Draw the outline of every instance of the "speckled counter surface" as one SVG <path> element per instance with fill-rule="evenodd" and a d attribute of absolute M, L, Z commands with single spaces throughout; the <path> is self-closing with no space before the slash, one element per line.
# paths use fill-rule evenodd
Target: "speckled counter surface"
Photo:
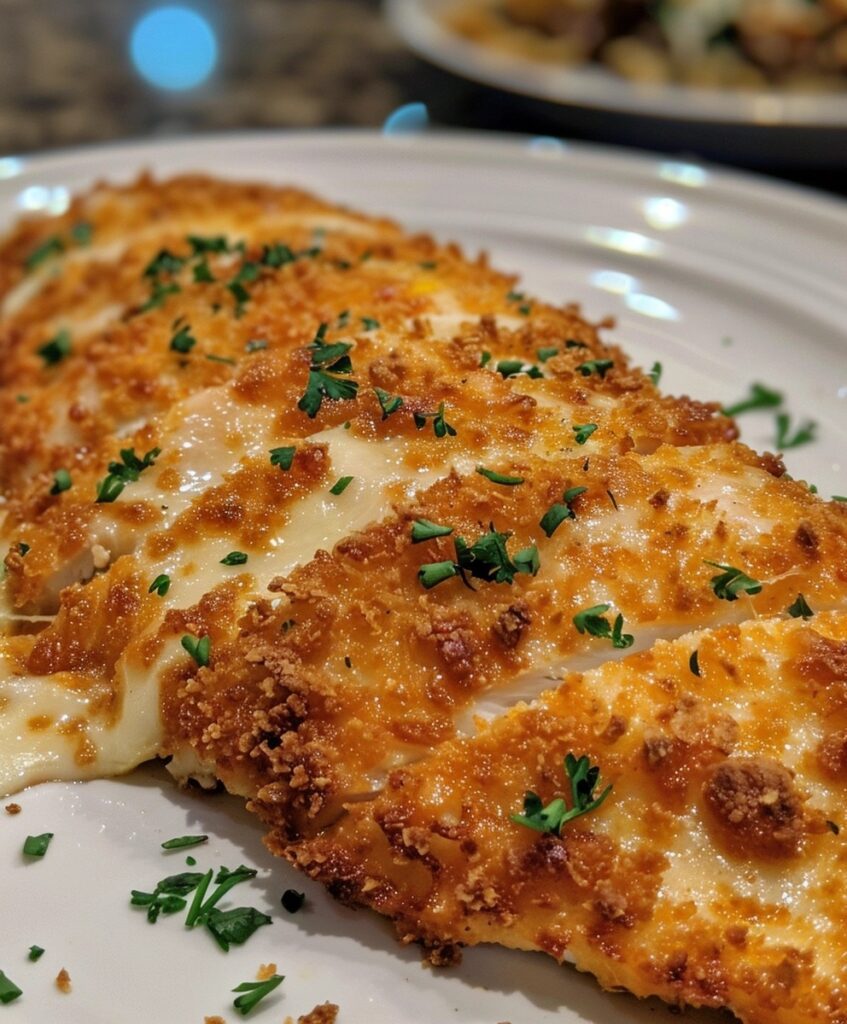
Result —
<path fill-rule="evenodd" d="M 425 101 L 436 125 L 582 137 L 582 133 L 554 123 L 519 98 L 500 94 L 438 71 L 412 56 L 382 18 L 379 0 L 186 0 L 215 27 L 219 49 L 217 68 L 205 84 L 184 92 L 164 92 L 145 83 L 129 58 L 129 41 L 134 24 L 154 5 L 148 0 L 0 0 L 0 156 L 109 140 L 240 129 L 339 126 L 379 126 L 394 109 L 407 102 Z M 792 170 L 783 176 L 847 195 L 847 173 Z M 608 142 L 621 141 L 598 120 L 596 135 Z M 778 167 L 763 169 L 780 175 Z"/>

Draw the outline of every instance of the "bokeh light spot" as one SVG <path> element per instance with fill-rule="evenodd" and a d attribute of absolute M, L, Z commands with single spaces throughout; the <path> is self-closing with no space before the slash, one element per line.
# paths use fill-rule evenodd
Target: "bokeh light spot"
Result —
<path fill-rule="evenodd" d="M 382 130 L 384 135 L 406 135 L 415 134 L 423 131 L 428 127 L 429 121 L 428 109 L 424 103 L 414 102 L 399 107 L 386 118 Z"/>
<path fill-rule="evenodd" d="M 544 156 L 556 156 L 564 153 L 567 149 L 567 144 L 561 139 L 551 136 L 538 136 L 529 140 L 527 144 L 529 150 L 534 154 Z"/>
<path fill-rule="evenodd" d="M 151 10 L 138 21 L 131 34 L 130 51 L 133 63 L 143 78 L 159 88 L 176 91 L 190 89 L 200 84 L 210 75 L 216 64 L 218 47 L 214 32 L 209 22 L 193 9 L 181 6 L 163 6 Z"/>

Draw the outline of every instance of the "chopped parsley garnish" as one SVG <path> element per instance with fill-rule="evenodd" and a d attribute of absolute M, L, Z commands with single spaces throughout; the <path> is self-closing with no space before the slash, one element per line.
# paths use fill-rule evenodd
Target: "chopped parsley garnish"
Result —
<path fill-rule="evenodd" d="M 245 345 L 245 351 L 248 353 L 264 350 L 268 348 L 268 342 L 264 339 L 250 339 Z"/>
<path fill-rule="evenodd" d="M 50 491 L 50 495 L 57 495 L 65 491 L 69 490 L 72 485 L 71 474 L 65 469 L 59 469 L 54 474 L 54 481 Z"/>
<path fill-rule="evenodd" d="M 274 244 L 264 246 L 260 259 L 262 265 L 275 269 L 296 261 L 297 257 L 290 247 L 281 243 L 272 243 Z"/>
<path fill-rule="evenodd" d="M 270 450 L 270 461 L 272 465 L 276 466 L 285 471 L 290 470 L 296 450 L 296 446 L 286 446 L 275 448 Z"/>
<path fill-rule="evenodd" d="M 330 489 L 329 493 L 337 496 L 342 494 L 353 480 L 354 476 L 342 476 Z"/>
<path fill-rule="evenodd" d="M 298 912 L 303 906 L 305 902 L 305 893 L 300 892 L 293 889 L 286 889 L 283 894 L 280 901 L 282 906 L 288 913 L 292 914 Z"/>
<path fill-rule="evenodd" d="M 220 564 L 229 566 L 242 565 L 246 563 L 248 559 L 248 555 L 246 553 L 238 551 L 232 551 L 220 560 Z"/>
<path fill-rule="evenodd" d="M 496 365 L 496 371 L 500 373 L 505 379 L 516 375 L 523 374 L 535 379 L 543 377 L 541 370 L 532 364 L 526 363 L 522 360 L 518 359 L 508 359 L 499 361 Z"/>
<path fill-rule="evenodd" d="M 38 961 L 45 951 L 45 949 L 37 945 L 33 945 L 29 947 L 28 958 L 30 961 L 34 962 Z"/>
<path fill-rule="evenodd" d="M 189 866 L 195 866 L 197 863 L 196 859 L 192 856 L 186 856 L 186 864 Z"/>
<path fill-rule="evenodd" d="M 163 274 L 171 274 L 178 273 L 186 262 L 186 258 L 177 256 L 167 249 L 163 249 L 148 263 L 143 272 L 143 276 L 149 278 L 156 279 Z"/>
<path fill-rule="evenodd" d="M 191 333 L 190 325 L 185 324 L 172 336 L 169 346 L 171 350 L 186 354 L 197 344 L 196 340 Z"/>
<path fill-rule="evenodd" d="M 695 649 L 690 656 L 689 661 L 689 668 L 693 675 L 700 677 L 701 673 L 699 663 L 699 651 Z"/>
<path fill-rule="evenodd" d="M 195 283 L 214 283 L 216 279 L 213 274 L 207 259 L 203 257 L 193 268 L 193 279 Z"/>
<path fill-rule="evenodd" d="M 490 470 L 482 466 L 476 466 L 476 472 L 492 482 L 498 484 L 506 486 L 516 486 L 524 483 L 525 478 L 521 477 L 504 475 L 492 470 Z"/>
<path fill-rule="evenodd" d="M 590 437 L 598 428 L 597 424 L 591 423 L 579 425 L 573 425 L 572 429 L 575 435 L 575 440 L 578 445 L 584 445 Z"/>
<path fill-rule="evenodd" d="M 219 254 L 231 251 L 226 236 L 202 236 L 190 235 L 186 237 L 192 249 L 192 255 L 197 256 L 209 253 L 214 253 Z"/>
<path fill-rule="evenodd" d="M 729 601 L 736 601 L 740 593 L 752 595 L 760 593 L 763 585 L 758 581 L 748 576 L 741 570 L 734 567 L 705 560 L 705 564 L 721 570 L 721 573 L 712 577 L 710 583 L 717 598 Z"/>
<path fill-rule="evenodd" d="M 35 248 L 25 259 L 25 266 L 27 271 L 31 271 L 51 257 L 61 254 L 65 248 L 64 242 L 57 234 L 49 237 Z"/>
<path fill-rule="evenodd" d="M 269 916 L 252 907 L 239 907 L 224 912 L 212 907 L 204 917 L 204 923 L 218 944 L 225 952 L 229 951 L 230 945 L 242 945 L 260 926 L 271 924 L 272 920 Z"/>
<path fill-rule="evenodd" d="M 350 314 L 350 310 L 344 310 L 338 315 L 335 326 L 339 329 L 343 329 L 349 325 Z"/>
<path fill-rule="evenodd" d="M 211 869 L 201 878 L 196 890 L 185 921 L 186 927 L 193 927 L 199 924 L 208 923 L 214 907 L 226 894 L 233 887 L 257 875 L 257 870 L 241 866 L 231 872 L 223 866 L 214 880 L 217 887 L 209 897 L 204 897 L 212 881 L 213 873 Z M 227 941 L 239 941 L 229 937 Z M 266 922 L 260 921 L 255 927 Z M 250 908 L 238 908 L 246 911 Z M 245 935 L 245 939 L 250 935 Z"/>
<path fill-rule="evenodd" d="M 576 517 L 572 507 L 572 502 L 580 495 L 587 491 L 587 487 L 573 487 L 564 492 L 562 503 L 555 503 L 549 508 L 540 521 L 539 525 L 547 537 L 551 537 L 560 524 L 567 519 Z"/>
<path fill-rule="evenodd" d="M 839 502 L 847 502 L 847 496 L 837 495 L 832 495 L 831 500 Z"/>
<path fill-rule="evenodd" d="M 805 620 L 813 617 L 815 613 L 811 608 L 802 594 L 798 594 L 796 599 L 786 610 L 788 615 L 794 618 L 801 618 Z"/>
<path fill-rule="evenodd" d="M 378 387 L 374 387 L 374 391 L 378 399 L 382 412 L 382 419 L 385 420 L 392 414 L 404 406 L 404 399 L 400 396 L 393 396 L 388 392 Z"/>
<path fill-rule="evenodd" d="M 511 821 L 539 832 L 560 836 L 563 827 L 571 821 L 600 807 L 612 790 L 612 785 L 608 785 L 598 797 L 593 794 L 598 784 L 600 772 L 599 766 L 591 766 L 588 756 L 583 755 L 578 759 L 568 752 L 564 760 L 564 771 L 570 783 L 571 794 L 570 809 L 563 798 L 557 798 L 544 807 L 538 795 L 530 791 L 525 794 L 523 813 L 510 815 Z"/>
<path fill-rule="evenodd" d="M 817 423 L 811 420 L 807 420 L 791 434 L 791 417 L 786 413 L 781 413 L 776 416 L 776 437 L 775 444 L 778 449 L 784 450 L 800 446 L 814 441 Z"/>
<path fill-rule="evenodd" d="M 465 584 L 473 589 L 468 581 L 469 577 L 481 579 L 488 582 L 512 584 L 515 575 L 520 573 L 536 575 L 540 567 L 537 547 L 532 545 L 520 550 L 511 558 L 508 553 L 506 543 L 511 536 L 510 532 L 497 532 L 491 524 L 488 531 L 470 546 L 462 536 L 455 537 L 456 561 L 444 561 L 422 565 L 418 572 L 419 581 L 427 590 L 454 576 L 460 576 Z"/>
<path fill-rule="evenodd" d="M 455 428 L 446 421 L 445 414 L 445 403 L 441 402 L 438 409 L 435 413 L 426 414 L 417 412 L 413 413 L 413 418 L 416 428 L 420 430 L 426 425 L 427 419 L 431 418 L 433 421 L 433 426 L 435 437 L 442 438 L 446 436 L 456 436 L 457 432 Z"/>
<path fill-rule="evenodd" d="M 241 993 L 234 1001 L 233 1005 L 242 1015 L 246 1015 L 262 1000 L 277 988 L 285 980 L 283 975 L 274 974 L 270 979 L 258 982 L 242 982 L 231 991 Z"/>
<path fill-rule="evenodd" d="M 605 359 L 596 359 L 594 360 L 589 360 L 578 365 L 576 368 L 578 372 L 587 377 L 594 373 L 598 374 L 602 380 L 606 374 L 614 365 L 613 360 Z"/>
<path fill-rule="evenodd" d="M 235 275 L 226 285 L 227 289 L 231 292 L 235 300 L 235 317 L 240 317 L 243 312 L 244 306 L 250 298 L 250 294 L 245 285 L 256 280 L 261 273 L 259 264 L 245 260 Z"/>
<path fill-rule="evenodd" d="M 437 537 L 450 536 L 453 532 L 453 527 L 439 525 L 423 518 L 414 521 L 411 532 L 412 544 L 420 543 Z"/>
<path fill-rule="evenodd" d="M 23 557 L 31 550 L 31 546 L 23 542 L 19 542 L 17 546 L 18 553 Z"/>
<path fill-rule="evenodd" d="M 484 368 L 490 361 L 492 357 L 491 352 L 486 350 L 482 350 L 480 356 L 480 362 L 479 364 L 480 368 Z"/>
<path fill-rule="evenodd" d="M 148 593 L 156 593 L 161 597 L 165 596 L 169 589 L 171 581 L 169 576 L 166 574 L 159 574 L 150 585 L 148 589 Z"/>
<path fill-rule="evenodd" d="M 232 366 L 237 366 L 237 361 L 230 357 L 221 356 L 213 353 L 209 353 L 205 355 L 206 360 L 217 363 Z"/>
<path fill-rule="evenodd" d="M 53 833 L 44 833 L 36 836 L 28 836 L 24 842 L 22 851 L 25 856 L 42 858 L 46 853 L 50 843 L 53 837 Z"/>
<path fill-rule="evenodd" d="M 65 357 L 69 355 L 72 349 L 72 342 L 70 332 L 66 329 L 60 329 L 56 335 L 41 346 L 37 350 L 38 355 L 43 359 L 45 366 L 54 365 L 62 361 Z"/>
<path fill-rule="evenodd" d="M 654 386 L 658 386 L 662 375 L 663 369 L 662 363 L 658 361 L 655 361 L 648 375 Z"/>
<path fill-rule="evenodd" d="M 587 349 L 588 345 L 581 341 L 574 339 L 568 339 L 565 344 L 567 349 Z"/>
<path fill-rule="evenodd" d="M 506 297 L 507 301 L 512 302 L 522 302 L 525 298 L 524 293 L 517 291 L 512 290 L 507 293 Z"/>
<path fill-rule="evenodd" d="M 586 634 L 598 638 L 611 640 L 614 648 L 625 649 L 631 647 L 634 641 L 633 635 L 623 633 L 623 615 L 618 613 L 612 625 L 605 617 L 605 613 L 609 610 L 610 605 L 606 603 L 591 607 L 578 612 L 573 618 L 573 622 L 579 634 Z"/>
<path fill-rule="evenodd" d="M 437 266 L 437 261 L 428 260 L 419 262 L 419 268 L 427 270 L 434 270 Z"/>
<path fill-rule="evenodd" d="M 539 361 L 543 362 L 547 361 L 558 353 L 558 348 L 554 346 L 549 347 L 543 347 L 538 349 L 536 353 Z"/>
<path fill-rule="evenodd" d="M 162 843 L 161 847 L 166 850 L 182 849 L 199 845 L 208 841 L 208 835 L 190 835 L 173 838 Z"/>
<path fill-rule="evenodd" d="M 143 313 L 162 306 L 169 296 L 181 292 L 181 288 L 176 282 L 163 283 L 157 280 L 154 283 L 150 296 L 146 302 L 139 307 L 138 312 Z"/>
<path fill-rule="evenodd" d="M 374 330 L 379 329 L 381 325 L 379 321 L 370 317 L 362 317 L 361 320 L 363 330 L 367 332 Z"/>
<path fill-rule="evenodd" d="M 161 913 L 168 915 L 184 909 L 186 905 L 185 897 L 203 883 L 204 879 L 211 876 L 211 870 L 206 876 L 195 872 L 186 872 L 166 877 L 159 882 L 152 892 L 131 890 L 130 902 L 132 906 L 147 907 L 147 919 L 150 924 L 155 923 Z"/>
<path fill-rule="evenodd" d="M 337 375 L 344 375 L 352 373 L 352 364 L 348 353 L 352 345 L 344 343 L 327 344 L 324 340 L 328 324 L 322 322 L 311 345 L 311 361 L 306 389 L 298 404 L 299 408 L 311 418 L 316 416 L 324 398 L 335 400 L 350 400 L 356 397 L 358 390 L 358 383 L 353 380 L 341 380 Z"/>
<path fill-rule="evenodd" d="M 160 448 L 156 447 L 148 451 L 141 459 L 135 453 L 134 448 L 120 450 L 121 462 L 116 461 L 109 463 L 107 476 L 97 485 L 96 503 L 109 503 L 115 501 L 127 484 L 138 480 L 141 472 L 152 466 L 161 452 Z"/>
<path fill-rule="evenodd" d="M 434 563 L 423 564 L 418 571 L 418 576 L 419 580 L 425 589 L 430 589 L 452 577 L 459 575 L 458 566 L 453 562 L 448 560 Z"/>
<path fill-rule="evenodd" d="M 10 1003 L 22 995 L 22 990 L 7 977 L 4 972 L 0 971 L 0 1003 L 5 1004 Z"/>
<path fill-rule="evenodd" d="M 784 398 L 783 394 L 768 388 L 760 383 L 753 382 L 750 387 L 748 396 L 729 406 L 723 407 L 724 416 L 734 417 L 746 412 L 760 409 L 777 407 L 782 404 Z"/>
<path fill-rule="evenodd" d="M 190 634 L 182 635 L 181 641 L 181 645 L 191 656 L 199 667 L 204 667 L 208 665 L 211 645 L 211 639 L 208 634 L 198 638 Z"/>
<path fill-rule="evenodd" d="M 90 222 L 81 221 L 72 226 L 70 230 L 70 236 L 77 245 L 83 246 L 87 246 L 91 243 L 93 232 L 93 227 Z"/>
<path fill-rule="evenodd" d="M 20 404 L 24 404 L 30 402 L 30 396 L 23 394 L 18 394 L 16 397 L 16 401 Z"/>

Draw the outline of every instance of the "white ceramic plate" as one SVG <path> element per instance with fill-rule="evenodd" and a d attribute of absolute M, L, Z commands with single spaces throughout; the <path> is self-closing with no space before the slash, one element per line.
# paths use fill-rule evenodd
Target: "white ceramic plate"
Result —
<path fill-rule="evenodd" d="M 511 91 L 560 103 L 655 117 L 727 123 L 731 124 L 847 127 L 847 93 L 804 93 L 773 89 L 741 91 L 691 87 L 669 84 L 651 86 L 632 83 L 601 66 L 564 67 L 497 50 L 464 38 L 445 27 L 439 13 L 455 0 L 387 0 L 386 8 L 393 25 L 407 43 L 431 61 L 464 76 Z"/>
<path fill-rule="evenodd" d="M 468 137 L 397 138 L 340 133 L 216 138 L 101 148 L 22 160 L 0 160 L 0 221 L 6 223 L 25 209 L 62 209 L 70 193 L 100 178 L 125 180 L 147 166 L 161 175 L 192 168 L 232 177 L 296 183 L 370 211 L 390 213 L 409 226 L 490 250 L 497 265 L 524 272 L 526 289 L 556 301 L 578 299 L 592 318 L 614 313 L 620 322 L 611 335 L 646 366 L 662 361 L 666 389 L 730 402 L 755 379 L 785 390 L 792 414 L 818 420 L 819 441 L 787 453 L 790 472 L 816 483 L 822 494 L 847 494 L 847 326 L 843 290 L 847 256 L 847 207 L 807 193 L 689 165 L 589 148 Z M 422 969 L 416 949 L 398 946 L 387 924 L 368 912 L 347 911 L 263 850 L 259 825 L 232 797 L 196 797 L 177 791 L 161 769 L 145 769 L 126 779 L 74 785 L 44 785 L 20 795 L 21 815 L 0 815 L 0 966 L 25 991 L 21 1000 L 0 1008 L 3 1024 L 165 1024 L 201 1024 L 206 1014 L 242 1020 L 231 1008 L 231 987 L 253 978 L 260 963 L 274 962 L 287 980 L 249 1019 L 275 1024 L 326 999 L 341 1004 L 340 1024 L 432 1024 L 455 1020 L 467 1024 L 577 1024 L 642 1024 L 671 1019 L 663 1006 L 600 993 L 592 981 L 541 956 L 488 949 L 469 950 L 460 968 L 438 972 Z M 184 853 L 162 854 L 158 844 L 174 835 L 207 832 L 212 840 L 194 851 L 200 869 L 243 862 L 261 869 L 258 879 L 234 891 L 239 903 L 269 909 L 275 920 L 243 945 L 223 954 L 204 933 L 184 931 L 179 914 L 151 926 L 127 904 L 131 888 L 149 889 L 160 877 L 186 869 Z M 773 446 L 772 416 L 755 414 L 743 420 L 745 439 L 759 448 Z M 26 834 L 56 833 L 45 860 L 24 864 L 20 852 Z M 279 896 L 289 886 L 307 890 L 307 908 L 293 917 L 279 909 Z M 61 966 L 72 975 L 73 992 L 62 996 L 52 984 Z M 32 943 L 47 949 L 38 964 L 25 958 Z M 692 1024 L 725 1019 L 708 1013 L 691 1013 Z"/>

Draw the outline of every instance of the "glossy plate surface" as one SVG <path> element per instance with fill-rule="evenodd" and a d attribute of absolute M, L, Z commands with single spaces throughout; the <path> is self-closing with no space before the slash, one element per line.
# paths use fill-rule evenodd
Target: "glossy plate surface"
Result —
<path fill-rule="evenodd" d="M 847 206 L 803 192 L 692 165 L 538 140 L 500 140 L 466 136 L 417 138 L 338 133 L 210 138 L 86 150 L 27 160 L 0 159 L 0 220 L 4 224 L 28 209 L 62 209 L 70 193 L 99 179 L 126 180 L 146 167 L 161 175 L 189 169 L 241 178 L 295 183 L 366 210 L 391 214 L 409 227 L 460 240 L 470 251 L 487 247 L 498 266 L 523 272 L 525 289 L 557 302 L 578 300 L 593 319 L 613 314 L 619 325 L 609 334 L 646 367 L 660 361 L 667 390 L 730 402 L 757 380 L 784 391 L 795 423 L 809 416 L 818 423 L 818 441 L 786 453 L 790 473 L 815 483 L 823 495 L 847 494 L 847 319 L 844 312 L 844 274 L 847 267 Z M 24 997 L 0 1010 L 4 1024 L 150 1024 L 201 1024 L 207 1015 L 238 1021 L 229 990 L 272 961 L 287 981 L 247 1019 L 277 1024 L 328 999 L 341 1005 L 339 1024 L 434 1024 L 438 1022 L 537 1024 L 641 1024 L 672 1019 L 663 1007 L 600 992 L 592 980 L 541 956 L 490 949 L 469 950 L 460 968 L 436 972 L 421 967 L 417 950 L 397 945 L 387 924 L 368 912 L 349 912 L 263 850 L 259 825 L 232 797 L 181 794 L 158 767 L 121 780 L 40 787 L 18 796 L 22 814 L 0 816 L 0 968 L 24 990 Z M 235 905 L 253 905 L 273 913 L 274 923 L 225 955 L 205 933 L 184 931 L 180 914 L 151 926 L 128 903 L 130 889 L 150 890 L 159 878 L 187 869 L 184 853 L 163 854 L 158 844 L 174 835 L 207 832 L 211 841 L 193 851 L 198 869 L 243 863 L 260 868 L 259 878 L 234 891 Z M 744 439 L 758 448 L 774 448 L 773 414 L 752 414 L 742 420 Z M 26 835 L 56 833 L 44 860 L 25 864 L 19 852 Z M 290 886 L 307 892 L 307 908 L 292 917 L 279 908 L 279 897 Z M 52 982 L 62 966 L 71 974 L 73 992 L 62 996 Z M 713 1024 L 721 1015 L 692 1012 L 691 1024 Z M 38 964 L 25 958 L 32 943 L 47 949 Z"/>
<path fill-rule="evenodd" d="M 444 25 L 439 13 L 453 0 L 385 0 L 390 21 L 406 43 L 430 61 L 464 77 L 509 91 L 561 104 L 651 117 L 755 126 L 847 127 L 847 92 L 810 93 L 773 89 L 739 91 L 689 87 L 672 84 L 633 84 L 600 65 L 565 67 L 494 49 L 459 36 Z"/>

